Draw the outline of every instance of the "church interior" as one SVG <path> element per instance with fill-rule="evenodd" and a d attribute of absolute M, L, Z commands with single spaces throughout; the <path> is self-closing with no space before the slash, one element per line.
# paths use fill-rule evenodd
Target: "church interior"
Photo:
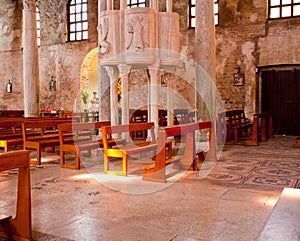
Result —
<path fill-rule="evenodd" d="M 0 78 L 0 241 L 19 240 L 81 241 L 102 240 L 233 241 L 291 241 L 300 239 L 300 41 L 300 0 L 97 0 L 4 0 L 0 7 Z"/>

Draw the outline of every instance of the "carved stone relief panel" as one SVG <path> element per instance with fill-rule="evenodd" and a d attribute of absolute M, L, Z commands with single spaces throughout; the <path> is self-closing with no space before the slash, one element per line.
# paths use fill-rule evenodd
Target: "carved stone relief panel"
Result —
<path fill-rule="evenodd" d="M 133 64 L 137 63 L 144 64 L 151 64 L 154 62 L 155 54 L 156 53 L 152 50 L 158 46 L 155 41 L 156 37 L 156 14 L 154 10 L 150 8 L 134 8 L 125 10 L 125 21 L 124 32 L 125 40 L 126 60 L 126 64 Z"/>
<path fill-rule="evenodd" d="M 98 31 L 99 40 L 98 43 L 99 50 L 98 51 L 99 58 L 102 59 L 103 64 L 118 64 L 123 61 L 117 58 L 121 51 L 121 48 L 122 38 L 120 31 L 120 26 L 121 22 L 120 17 L 120 11 L 114 10 L 111 10 L 102 12 L 99 20 Z"/>

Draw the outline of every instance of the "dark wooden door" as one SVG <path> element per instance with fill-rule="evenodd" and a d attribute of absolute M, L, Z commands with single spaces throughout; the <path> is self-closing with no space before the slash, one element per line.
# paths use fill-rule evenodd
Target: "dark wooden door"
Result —
<path fill-rule="evenodd" d="M 281 70 L 279 71 L 273 70 L 271 71 L 263 71 L 261 77 L 262 75 L 262 111 L 273 111 L 274 121 L 274 133 L 280 135 L 300 135 L 300 70 Z"/>

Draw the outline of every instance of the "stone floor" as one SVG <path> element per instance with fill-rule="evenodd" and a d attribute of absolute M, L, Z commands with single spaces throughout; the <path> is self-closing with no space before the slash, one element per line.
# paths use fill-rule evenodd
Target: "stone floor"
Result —
<path fill-rule="evenodd" d="M 170 240 L 177 241 L 181 240 L 190 241 L 194 240 L 205 241 L 256 241 L 266 222 L 284 187 L 300 188 L 300 148 L 293 148 L 293 141 L 296 137 L 277 136 L 265 142 L 260 142 L 259 146 L 225 145 L 217 162 L 206 161 L 199 164 L 200 170 L 192 172 L 175 170 L 169 165 L 168 170 L 168 183 L 154 183 L 141 180 L 140 168 L 150 161 L 132 160 L 129 165 L 130 174 L 126 177 L 120 177 L 102 174 L 103 167 L 102 154 L 94 152 L 91 157 L 83 157 L 83 168 L 79 170 L 63 169 L 58 166 L 59 156 L 57 150 L 55 154 L 43 154 L 43 165 L 31 167 L 32 205 L 32 220 L 35 240 L 74 240 L 79 241 L 104 240 L 123 241 Z M 0 172 L 0 213 L 10 214 L 14 213 L 16 190 L 16 172 Z"/>

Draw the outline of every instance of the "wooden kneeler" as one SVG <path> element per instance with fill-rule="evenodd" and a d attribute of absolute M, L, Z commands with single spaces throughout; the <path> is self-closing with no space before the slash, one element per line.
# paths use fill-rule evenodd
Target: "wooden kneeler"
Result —
<path fill-rule="evenodd" d="M 13 169 L 18 168 L 18 187 L 17 192 L 16 215 L 14 218 L 1 214 L 0 215 L 0 237 L 2 237 L 18 241 L 23 241 L 32 240 L 32 231 L 31 208 L 31 199 L 30 176 L 30 150 L 21 150 L 19 151 L 13 151 L 6 153 L 0 154 L 0 172 Z"/>

